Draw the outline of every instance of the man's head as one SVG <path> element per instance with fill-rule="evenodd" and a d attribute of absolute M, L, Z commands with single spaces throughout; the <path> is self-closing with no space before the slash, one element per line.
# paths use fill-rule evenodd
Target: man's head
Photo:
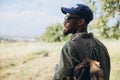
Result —
<path fill-rule="evenodd" d="M 77 32 L 79 29 L 80 31 L 79 32 L 86 27 L 82 27 L 80 26 L 84 26 L 88 24 L 93 18 L 93 14 L 91 10 L 88 6 L 81 4 L 76 4 L 76 6 L 74 7 L 68 8 L 62 7 L 61 10 L 64 14 L 66 14 L 64 25 L 64 34 L 66 35 L 70 33 L 74 33 L 73 34 Z"/>

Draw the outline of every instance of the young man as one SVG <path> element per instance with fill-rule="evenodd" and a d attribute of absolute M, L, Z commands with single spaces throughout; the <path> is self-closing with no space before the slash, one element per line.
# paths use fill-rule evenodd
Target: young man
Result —
<path fill-rule="evenodd" d="M 81 60 L 78 55 L 83 53 L 78 53 L 75 47 L 72 43 L 72 40 L 76 40 L 76 39 L 80 41 L 82 43 L 80 44 L 85 51 L 86 51 L 87 55 L 88 58 L 91 59 L 96 60 L 100 62 L 101 69 L 103 70 L 105 80 L 109 80 L 110 72 L 110 58 L 107 50 L 105 46 L 98 40 L 91 34 L 93 33 L 88 33 L 87 30 L 89 22 L 93 19 L 93 14 L 90 8 L 87 6 L 83 4 L 76 4 L 76 6 L 74 7 L 68 8 L 62 7 L 61 10 L 65 15 L 66 13 L 64 24 L 64 35 L 69 35 L 67 34 L 72 33 L 74 37 L 66 43 L 63 47 L 61 52 L 60 61 L 58 66 L 55 72 L 55 74 L 53 78 L 53 80 L 67 80 L 68 76 L 70 79 L 68 80 L 72 80 L 73 78 L 73 70 L 75 66 L 81 62 Z"/>

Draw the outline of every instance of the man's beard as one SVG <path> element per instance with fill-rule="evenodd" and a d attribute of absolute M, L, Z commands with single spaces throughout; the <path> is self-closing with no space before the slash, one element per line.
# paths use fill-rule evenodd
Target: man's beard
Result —
<path fill-rule="evenodd" d="M 65 31 L 63 31 L 63 34 L 66 35 L 71 34 L 69 33 L 75 34 L 77 30 L 78 29 L 76 29 L 73 27 L 71 27 L 71 28 Z"/>
<path fill-rule="evenodd" d="M 66 30 L 68 31 L 63 31 L 64 36 L 65 35 L 69 35 L 67 34 L 71 33 L 70 30 Z"/>

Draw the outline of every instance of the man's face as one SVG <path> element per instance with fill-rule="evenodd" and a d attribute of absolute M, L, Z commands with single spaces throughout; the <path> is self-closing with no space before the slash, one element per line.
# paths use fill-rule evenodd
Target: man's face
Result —
<path fill-rule="evenodd" d="M 72 34 L 76 33 L 77 30 L 79 26 L 78 25 L 78 20 L 80 19 L 79 16 L 75 15 L 74 15 L 67 13 L 65 17 L 65 20 L 63 24 L 64 24 L 64 29 L 63 33 L 64 35 L 68 35 L 70 33 L 74 33 Z"/>

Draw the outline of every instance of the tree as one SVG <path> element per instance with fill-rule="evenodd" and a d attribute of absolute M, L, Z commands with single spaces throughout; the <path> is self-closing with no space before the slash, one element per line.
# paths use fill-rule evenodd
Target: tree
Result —
<path fill-rule="evenodd" d="M 101 1 L 97 0 L 88 0 L 88 4 L 92 7 L 93 10 L 95 15 L 97 14 L 95 14 L 98 9 L 100 9 L 99 16 L 100 17 L 95 17 L 95 21 L 94 19 L 92 26 L 91 24 L 92 27 L 91 30 L 94 30 L 95 28 L 96 32 L 98 32 L 99 35 L 105 38 L 112 38 L 119 39 L 120 37 L 120 1 L 118 0 L 99 0 Z"/>
<path fill-rule="evenodd" d="M 58 24 L 55 24 L 48 26 L 45 33 L 44 32 L 40 38 L 42 41 L 51 42 L 59 42 L 67 40 L 67 39 L 71 37 L 69 36 L 64 36 L 63 33 L 63 26 L 61 24 L 57 23 Z"/>

